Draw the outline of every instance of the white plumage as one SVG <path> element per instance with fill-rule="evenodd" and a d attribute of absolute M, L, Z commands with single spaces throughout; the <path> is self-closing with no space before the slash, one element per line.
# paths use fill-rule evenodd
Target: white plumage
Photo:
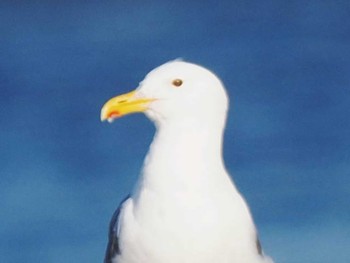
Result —
<path fill-rule="evenodd" d="M 151 71 L 132 94 L 119 96 L 106 103 L 101 114 L 102 119 L 110 119 L 130 113 L 142 111 L 155 123 L 157 130 L 137 183 L 129 198 L 123 202 L 111 222 L 110 241 L 107 250 L 105 262 L 122 263 L 264 263 L 273 261 L 262 253 L 253 221 L 248 207 L 232 181 L 225 168 L 222 155 L 223 132 L 225 125 L 228 100 L 225 90 L 221 82 L 214 74 L 200 66 L 180 61 L 171 61 Z"/>

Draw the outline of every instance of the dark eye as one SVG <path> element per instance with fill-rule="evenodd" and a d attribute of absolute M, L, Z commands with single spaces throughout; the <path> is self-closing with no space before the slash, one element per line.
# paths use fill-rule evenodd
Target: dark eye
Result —
<path fill-rule="evenodd" d="M 184 82 L 180 79 L 177 79 L 173 80 L 172 84 L 177 87 L 180 87 L 183 83 Z"/>

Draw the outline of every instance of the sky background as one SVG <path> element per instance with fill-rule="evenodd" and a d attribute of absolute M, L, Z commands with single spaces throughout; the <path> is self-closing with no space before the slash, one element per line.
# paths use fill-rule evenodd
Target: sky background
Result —
<path fill-rule="evenodd" d="M 142 115 L 133 115 L 119 120 L 110 125 L 99 120 L 101 106 L 112 96 L 134 89 L 149 71 L 163 63 L 180 57 L 188 61 L 200 64 L 214 71 L 225 84 L 231 99 L 231 104 L 225 136 L 224 154 L 227 167 L 251 207 L 265 251 L 279 263 L 348 263 L 350 256 L 350 88 L 350 1 L 251 1 L 0 1 L 0 262 L 53 263 L 82 262 L 102 262 L 107 240 L 107 228 L 112 212 L 133 187 L 154 132 L 154 126 Z"/>

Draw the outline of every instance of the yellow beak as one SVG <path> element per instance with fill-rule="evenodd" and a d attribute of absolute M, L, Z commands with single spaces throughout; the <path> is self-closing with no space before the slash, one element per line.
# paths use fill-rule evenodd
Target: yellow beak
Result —
<path fill-rule="evenodd" d="M 137 92 L 133 91 L 128 93 L 117 96 L 107 101 L 104 105 L 101 110 L 101 121 L 107 120 L 110 122 L 117 118 L 121 117 L 128 114 L 146 111 L 150 103 L 156 99 L 144 98 L 139 98 L 135 96 Z"/>

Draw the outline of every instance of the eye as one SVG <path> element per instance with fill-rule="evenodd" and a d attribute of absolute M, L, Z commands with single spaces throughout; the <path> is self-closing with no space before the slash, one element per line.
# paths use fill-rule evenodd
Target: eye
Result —
<path fill-rule="evenodd" d="M 177 79 L 173 80 L 172 84 L 177 87 L 180 87 L 183 83 L 184 82 L 180 79 Z"/>

